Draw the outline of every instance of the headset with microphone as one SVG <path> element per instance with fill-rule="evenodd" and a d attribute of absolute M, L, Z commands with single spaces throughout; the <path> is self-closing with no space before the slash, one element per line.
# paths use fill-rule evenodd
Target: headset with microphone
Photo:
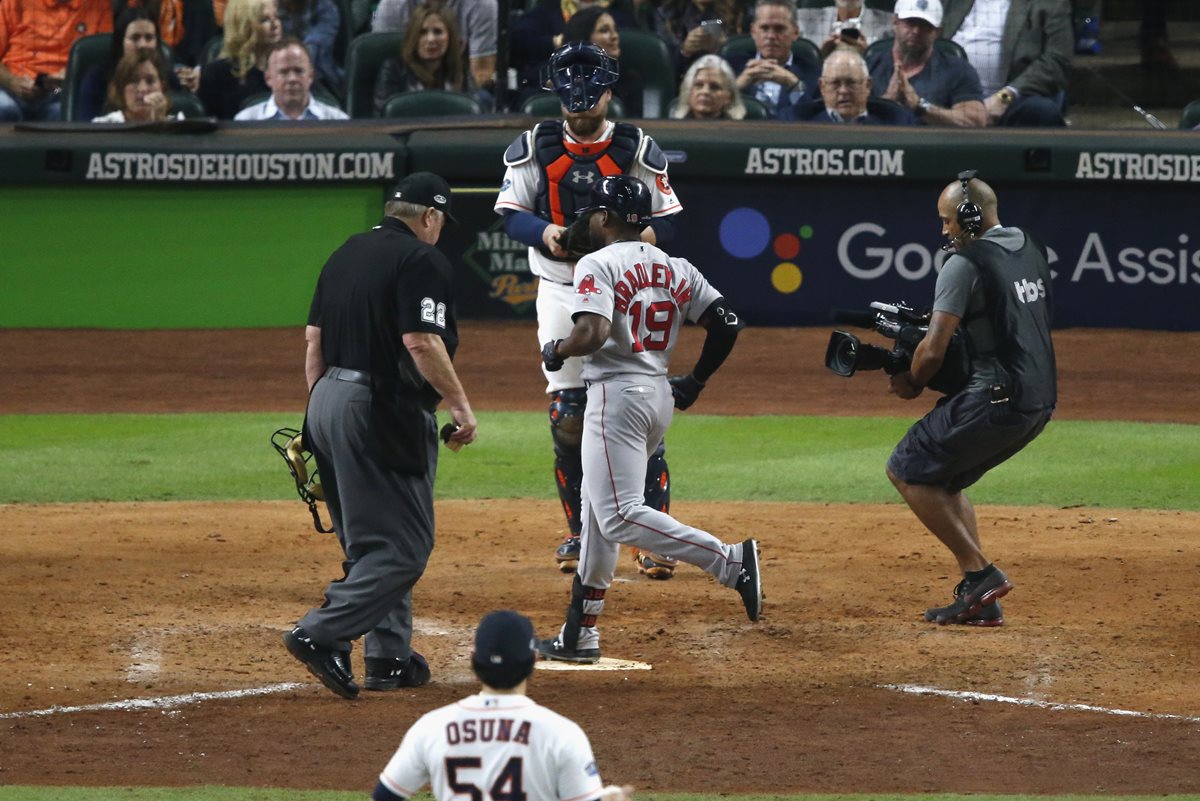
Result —
<path fill-rule="evenodd" d="M 969 198 L 969 182 L 977 176 L 977 170 L 966 170 L 958 173 L 957 178 L 961 183 L 963 197 L 956 210 L 956 216 L 961 232 L 942 247 L 942 251 L 953 252 L 966 238 L 978 236 L 982 227 L 982 209 Z"/>

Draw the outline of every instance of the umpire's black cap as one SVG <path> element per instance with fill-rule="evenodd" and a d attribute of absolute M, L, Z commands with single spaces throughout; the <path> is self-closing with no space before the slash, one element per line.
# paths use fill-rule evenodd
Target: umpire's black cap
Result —
<path fill-rule="evenodd" d="M 430 172 L 414 172 L 400 179 L 394 188 L 390 199 L 431 207 L 443 212 L 450 222 L 457 224 L 457 220 L 451 213 L 451 190 L 449 184 L 440 176 Z"/>
<path fill-rule="evenodd" d="M 528 677 L 532 671 L 536 655 L 537 641 L 531 621 L 526 617 L 512 610 L 502 610 L 489 613 L 481 621 L 476 631 L 475 646 L 471 661 L 476 676 L 486 685 L 499 689 L 511 689 Z"/>

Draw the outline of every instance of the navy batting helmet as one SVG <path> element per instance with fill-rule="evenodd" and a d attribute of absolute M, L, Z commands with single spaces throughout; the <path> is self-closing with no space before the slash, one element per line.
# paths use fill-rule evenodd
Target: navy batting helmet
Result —
<path fill-rule="evenodd" d="M 606 176 L 592 186 L 589 205 L 577 211 L 578 216 L 602 209 L 618 213 L 625 222 L 643 227 L 650 224 L 652 217 L 652 203 L 650 189 L 640 180 L 631 175 L 618 175 Z"/>
<path fill-rule="evenodd" d="M 589 110 L 597 104 L 605 91 L 617 82 L 620 73 L 617 62 L 600 47 L 588 42 L 572 42 L 561 47 L 552 54 L 543 72 L 543 85 L 557 94 L 562 104 L 570 113 L 581 113 Z"/>

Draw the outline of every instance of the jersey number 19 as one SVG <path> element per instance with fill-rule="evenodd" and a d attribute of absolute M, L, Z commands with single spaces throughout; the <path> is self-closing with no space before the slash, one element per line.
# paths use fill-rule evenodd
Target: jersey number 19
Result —
<path fill-rule="evenodd" d="M 667 300 L 647 304 L 643 315 L 643 301 L 637 301 L 629 307 L 628 315 L 632 337 L 632 351 L 637 354 L 646 351 L 662 351 L 668 348 L 676 308 L 674 302 Z M 647 332 L 643 338 L 642 329 Z"/>

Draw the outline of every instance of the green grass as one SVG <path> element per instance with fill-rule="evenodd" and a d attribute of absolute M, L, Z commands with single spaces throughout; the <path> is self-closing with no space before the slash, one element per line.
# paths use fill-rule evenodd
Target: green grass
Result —
<path fill-rule="evenodd" d="M 0 463 L 4 468 L 0 503 L 150 500 L 247 500 L 296 498 L 286 467 L 268 443 L 275 428 L 300 425 L 294 413 L 167 415 L 0 415 Z M 894 418 L 734 417 L 679 414 L 667 438 L 676 499 L 867 503 L 899 501 L 882 470 L 887 457 L 910 421 Z M 970 494 L 977 503 L 1200 510 L 1200 426 L 1132 423 L 1057 421 L 1020 456 L 992 471 Z M 544 413 L 485 413 L 480 416 L 480 441 L 457 454 L 442 450 L 437 491 L 442 498 L 526 497 L 552 499 L 551 446 Z"/>

